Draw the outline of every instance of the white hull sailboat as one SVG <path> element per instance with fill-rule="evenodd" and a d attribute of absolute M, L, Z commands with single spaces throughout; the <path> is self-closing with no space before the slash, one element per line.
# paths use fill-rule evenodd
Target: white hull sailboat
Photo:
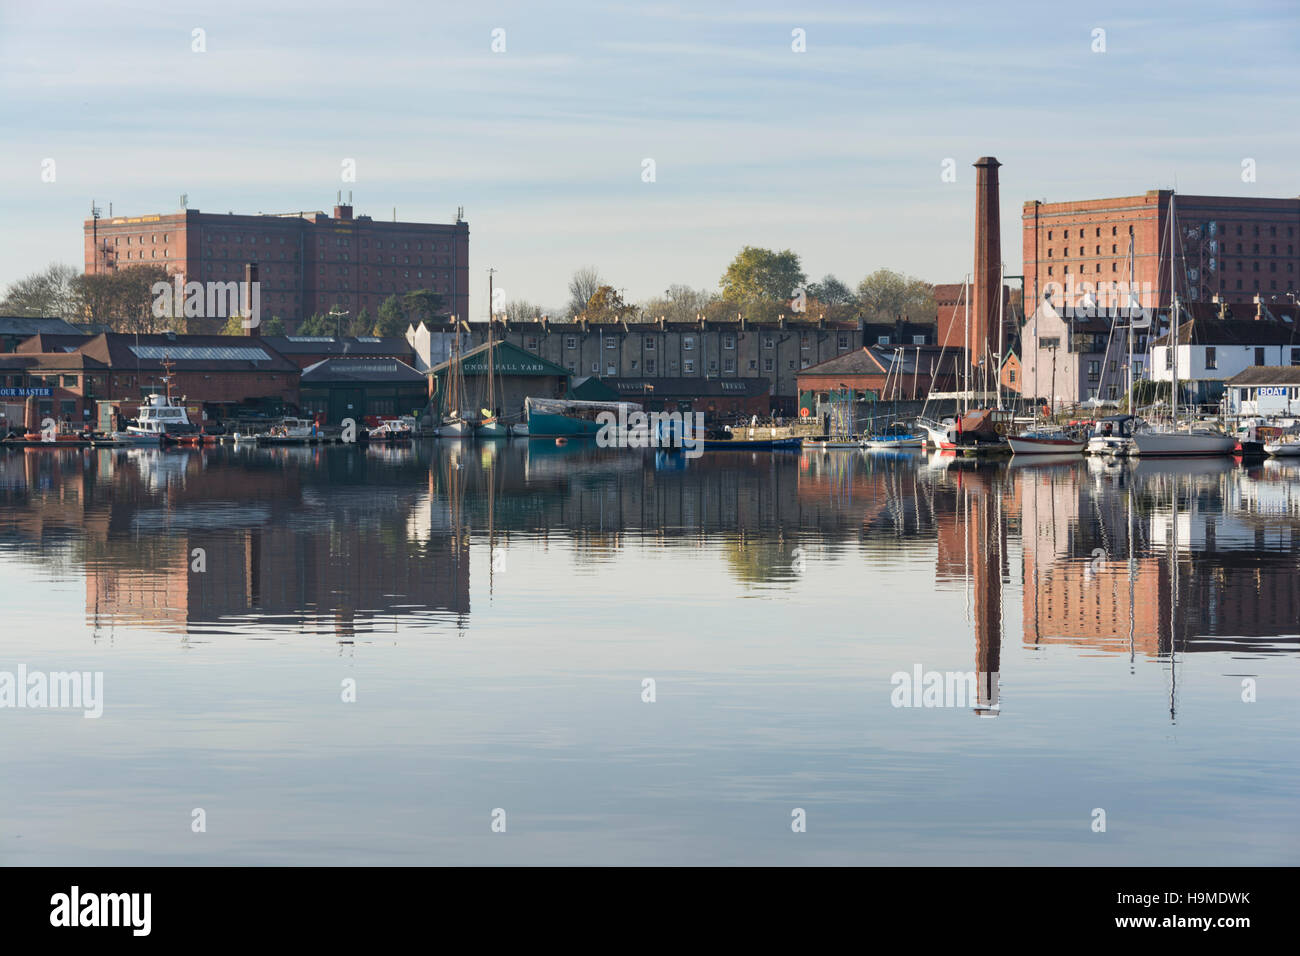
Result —
<path fill-rule="evenodd" d="M 1170 424 L 1150 427 L 1134 433 L 1130 454 L 1140 457 L 1204 457 L 1230 455 L 1238 444 L 1235 438 L 1209 428 L 1178 425 L 1179 361 L 1178 357 L 1179 329 L 1179 298 L 1177 293 L 1176 274 L 1177 260 L 1170 254 L 1170 291 L 1171 295 L 1170 326 L 1171 386 L 1170 395 L 1171 407 Z M 1169 209 L 1169 234 L 1171 250 L 1176 237 L 1175 224 L 1174 197 L 1171 195 Z"/>
<path fill-rule="evenodd" d="M 1067 455 L 1082 454 L 1086 441 L 1063 432 L 1047 431 L 1037 431 L 1009 437 L 1007 440 L 1013 455 Z"/>

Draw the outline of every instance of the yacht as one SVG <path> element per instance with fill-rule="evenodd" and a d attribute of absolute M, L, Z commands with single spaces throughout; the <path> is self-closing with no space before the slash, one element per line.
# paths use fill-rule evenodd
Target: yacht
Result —
<path fill-rule="evenodd" d="M 128 425 L 125 433 L 115 433 L 114 438 L 135 443 L 151 444 L 194 432 L 196 427 L 189 421 L 185 408 L 164 395 L 155 394 L 151 396 L 146 404 L 140 407 L 135 423 Z"/>

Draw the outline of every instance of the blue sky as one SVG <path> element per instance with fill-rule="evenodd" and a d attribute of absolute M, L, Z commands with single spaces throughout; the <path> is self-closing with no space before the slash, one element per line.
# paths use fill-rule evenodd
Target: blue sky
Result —
<path fill-rule="evenodd" d="M 82 263 L 81 224 L 93 199 L 121 216 L 171 211 L 185 192 L 193 209 L 250 213 L 330 208 L 338 189 L 352 190 L 357 214 L 445 222 L 463 205 L 470 225 L 475 317 L 486 308 L 487 267 L 508 296 L 559 308 L 572 270 L 590 264 L 637 301 L 678 282 L 713 288 L 731 257 L 745 244 L 795 249 L 814 278 L 831 271 L 851 284 L 880 266 L 954 282 L 972 267 L 973 160 L 989 153 L 1002 161 L 1003 244 L 1008 273 L 1019 273 L 1021 203 L 1126 194 L 1172 185 L 1189 194 L 1300 196 L 1300 146 L 1295 97 L 1300 85 L 1300 13 L 1293 2 L 1053 5 L 945 3 L 340 3 L 64 3 L 0 0 L 0 284 L 56 261 Z M 206 31 L 206 53 L 191 51 L 195 28 Z M 1256 182 L 1241 181 L 1245 158 L 1256 160 Z M 345 159 L 356 161 L 356 182 L 340 181 Z M 806 31 L 806 53 L 792 51 L 794 29 Z M 940 178 L 947 157 L 956 161 L 957 182 Z M 46 158 L 55 159 L 55 182 L 40 181 Z M 491 51 L 496 29 L 505 30 L 505 52 Z M 655 182 L 641 179 L 646 158 L 655 162 Z M 1096 29 L 1105 29 L 1105 52 L 1093 52 Z"/>

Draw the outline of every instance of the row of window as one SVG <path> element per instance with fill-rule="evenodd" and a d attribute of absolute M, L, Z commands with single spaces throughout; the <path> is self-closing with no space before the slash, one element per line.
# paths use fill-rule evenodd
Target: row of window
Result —
<path fill-rule="evenodd" d="M 680 365 L 681 374 L 692 375 L 696 373 L 696 363 L 694 359 L 683 359 Z M 722 363 L 722 373 L 727 374 L 735 374 L 736 364 L 734 358 L 725 358 Z M 657 375 L 657 359 L 646 359 L 644 365 L 644 375 Z M 762 361 L 762 372 L 770 373 L 775 371 L 775 359 L 765 357 Z M 612 376 L 620 375 L 617 363 L 607 362 L 605 368 L 605 375 Z M 591 375 L 599 375 L 601 367 L 599 362 L 592 362 L 590 368 Z M 578 373 L 576 362 L 571 360 L 566 363 L 567 370 L 574 374 Z M 670 374 L 678 371 L 679 363 L 673 359 L 668 364 Z M 750 371 L 758 371 L 758 360 L 752 360 L 747 364 Z M 714 373 L 718 372 L 718 362 L 709 361 L 709 372 Z M 638 360 L 631 360 L 629 370 L 634 373 L 638 371 Z M 806 359 L 801 362 L 800 368 L 807 368 L 811 363 Z M 791 371 L 795 370 L 796 364 L 792 359 L 788 365 Z"/>
<path fill-rule="evenodd" d="M 1286 248 L 1286 256 L 1294 256 L 1294 244 L 1288 244 Z M 1253 243 L 1252 255 L 1260 255 L 1260 243 Z M 1275 243 L 1270 245 L 1269 255 L 1278 255 L 1278 247 Z M 1244 256 L 1243 243 L 1236 243 L 1236 254 Z M 1079 246 L 1078 257 L 1084 257 L 1088 255 L 1085 246 Z M 1055 253 L 1054 247 L 1048 247 L 1046 251 L 1046 258 L 1053 258 Z M 1114 255 L 1118 254 L 1119 244 L 1111 244 L 1110 253 Z M 1102 245 L 1098 244 L 1094 246 L 1094 255 L 1102 255 Z M 1061 249 L 1063 258 L 1070 258 L 1069 246 Z M 1217 246 L 1212 243 L 1211 252 L 1216 251 Z"/>
<path fill-rule="evenodd" d="M 1269 237 L 1277 237 L 1279 228 L 1275 225 L 1269 225 L 1268 230 Z M 1244 233 L 1242 224 L 1235 224 L 1235 234 L 1241 237 Z M 1078 238 L 1086 238 L 1086 228 L 1077 228 L 1076 233 Z M 1257 224 L 1253 224 L 1253 236 L 1261 236 L 1261 227 Z M 1112 225 L 1109 232 L 1112 237 L 1119 235 L 1118 226 Z M 1288 226 L 1286 232 L 1288 238 L 1294 238 L 1294 226 Z M 1068 240 L 1071 236 L 1071 229 L 1064 229 L 1063 238 Z M 1095 227 L 1095 237 L 1100 238 L 1102 234 L 1102 227 Z M 1047 240 L 1053 240 L 1054 230 L 1047 230 Z M 1231 224 L 1224 224 L 1224 234 L 1231 228 Z"/>
<path fill-rule="evenodd" d="M 722 349 L 735 350 L 738 339 L 734 333 L 728 333 L 721 337 Z M 696 337 L 692 335 L 683 335 L 681 341 L 682 351 L 693 351 L 696 347 Z M 837 333 L 837 349 L 846 351 L 850 346 L 850 333 Z M 643 350 L 652 353 L 657 348 L 655 335 L 644 335 Z M 768 349 L 776 347 L 776 335 L 762 335 L 760 344 L 762 348 Z M 614 350 L 619 348 L 620 338 L 616 335 L 605 336 L 605 349 Z M 539 347 L 539 337 L 533 336 L 525 338 L 525 348 L 529 351 L 537 351 Z M 565 339 L 565 350 L 574 350 L 578 348 L 578 335 L 567 335 Z M 800 350 L 807 350 L 811 349 L 811 336 L 807 333 L 800 333 Z M 925 335 L 913 336 L 913 343 L 919 345 L 925 344 Z M 889 335 L 881 335 L 878 342 L 883 345 L 890 343 L 891 339 Z"/>

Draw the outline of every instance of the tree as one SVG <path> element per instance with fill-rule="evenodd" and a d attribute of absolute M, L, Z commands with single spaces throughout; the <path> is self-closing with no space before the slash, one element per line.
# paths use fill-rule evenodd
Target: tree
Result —
<path fill-rule="evenodd" d="M 261 324 L 261 334 L 264 336 L 285 336 L 287 332 L 284 320 L 278 316 L 273 316 Z"/>
<path fill-rule="evenodd" d="M 685 322 L 694 321 L 697 316 L 705 313 L 718 298 L 717 294 L 707 290 L 697 290 L 682 284 L 673 284 L 666 289 L 663 296 L 650 299 L 641 306 L 646 318 L 653 320 L 661 317 L 673 322 Z"/>
<path fill-rule="evenodd" d="M 414 324 L 418 321 L 422 321 L 431 328 L 439 318 L 445 318 L 447 314 L 445 310 L 443 296 L 429 289 L 421 289 L 407 292 L 404 296 L 402 302 L 406 316 L 410 318 L 408 324 Z M 406 333 L 404 327 L 398 335 Z"/>
<path fill-rule="evenodd" d="M 810 297 L 830 306 L 855 304 L 856 298 L 852 290 L 832 274 L 827 274 L 820 282 L 810 283 L 807 290 Z"/>
<path fill-rule="evenodd" d="M 806 279 L 798 255 L 788 249 L 779 252 L 746 245 L 733 260 L 720 280 L 723 298 L 741 304 L 786 300 L 794 297 L 796 289 L 803 287 Z"/>
<path fill-rule="evenodd" d="M 330 316 L 316 313 L 301 322 L 295 333 L 300 336 L 332 336 L 335 332 L 335 319 Z"/>
<path fill-rule="evenodd" d="M 115 331 L 149 333 L 168 328 L 184 328 L 183 301 L 173 299 L 170 313 L 156 314 L 155 303 L 158 297 L 153 290 L 155 285 L 162 283 L 172 286 L 172 277 L 162 265 L 142 265 L 95 274 L 77 276 L 73 284 L 78 297 L 81 316 L 90 321 L 107 325 Z"/>
<path fill-rule="evenodd" d="M 569 316 L 575 316 L 585 311 L 591 298 L 604 283 L 595 267 L 584 267 L 574 272 L 569 284 L 570 299 L 567 310 Z"/>
<path fill-rule="evenodd" d="M 391 295 L 384 300 L 379 309 L 378 317 L 372 335 L 387 337 L 399 337 L 404 336 L 409 323 L 399 300 L 395 295 Z"/>
<path fill-rule="evenodd" d="M 636 306 L 626 304 L 618 291 L 607 285 L 602 285 L 592 295 L 582 313 L 588 320 L 602 322 L 625 320 L 632 320 L 636 313 Z"/>
<path fill-rule="evenodd" d="M 241 316 L 237 315 L 232 315 L 228 319 L 226 324 L 219 334 L 229 336 L 241 336 L 246 334 L 246 330 L 243 326 L 243 320 Z"/>
<path fill-rule="evenodd" d="M 547 309 L 535 303 L 524 300 L 512 300 L 504 304 L 500 310 L 509 320 L 532 319 L 549 314 Z"/>
<path fill-rule="evenodd" d="M 858 286 L 858 297 L 865 317 L 870 320 L 891 321 L 902 315 L 926 317 L 936 312 L 933 286 L 924 280 L 883 268 L 862 279 Z"/>
<path fill-rule="evenodd" d="M 351 337 L 369 336 L 373 332 L 375 321 L 366 308 L 362 307 L 358 314 L 351 318 L 345 328 L 345 333 Z"/>
<path fill-rule="evenodd" d="M 79 317 L 80 298 L 76 290 L 76 283 L 79 273 L 75 267 L 59 263 L 51 263 L 45 270 L 31 274 L 10 284 L 0 302 L 0 313 L 19 316 L 54 317 L 73 319 Z"/>

